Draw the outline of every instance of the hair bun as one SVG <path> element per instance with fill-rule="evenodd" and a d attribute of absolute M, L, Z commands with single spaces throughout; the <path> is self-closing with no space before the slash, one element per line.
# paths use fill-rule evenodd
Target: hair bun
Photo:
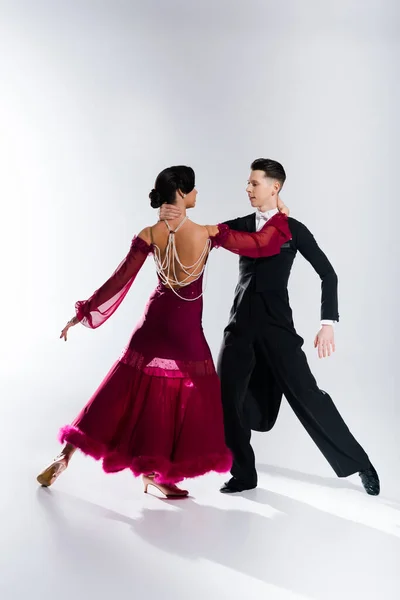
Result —
<path fill-rule="evenodd" d="M 149 195 L 151 206 L 152 207 L 156 209 L 160 207 L 162 203 L 161 196 L 159 192 L 156 189 L 152 189 Z"/>

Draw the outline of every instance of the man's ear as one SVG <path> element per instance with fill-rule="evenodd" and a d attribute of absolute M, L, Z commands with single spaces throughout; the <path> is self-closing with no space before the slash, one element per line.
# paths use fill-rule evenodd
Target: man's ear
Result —
<path fill-rule="evenodd" d="M 277 181 L 275 181 L 273 185 L 273 190 L 272 195 L 274 195 L 279 194 L 281 187 L 279 182 Z"/>

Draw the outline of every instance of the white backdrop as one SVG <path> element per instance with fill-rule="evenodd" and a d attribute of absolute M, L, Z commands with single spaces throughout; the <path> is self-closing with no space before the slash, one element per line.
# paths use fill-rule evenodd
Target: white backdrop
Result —
<path fill-rule="evenodd" d="M 56 430 L 74 417 L 124 347 L 156 281 L 153 264 L 149 260 L 117 315 L 97 332 L 75 327 L 67 345 L 58 340 L 59 330 L 73 314 L 74 301 L 86 298 L 110 274 L 126 252 L 134 234 L 156 220 L 147 197 L 159 170 L 174 163 L 185 163 L 195 167 L 199 192 L 198 207 L 191 217 L 200 222 L 216 222 L 251 212 L 244 190 L 251 160 L 263 155 L 283 162 L 289 176 L 283 195 L 294 216 L 310 227 L 339 274 L 341 323 L 337 328 L 337 355 L 324 362 L 317 360 L 312 344 L 319 323 L 320 285 L 318 277 L 301 257 L 296 258 L 290 288 L 296 326 L 305 339 L 305 349 L 320 386 L 328 391 L 380 472 L 384 494 L 400 498 L 398 430 L 399 426 L 397 336 L 399 324 L 397 222 L 400 214 L 397 192 L 400 89 L 398 3 L 387 0 L 321 2 L 317 0 L 245 1 L 132 0 L 0 1 L 0 160 L 2 313 L 0 434 L 5 448 L 25 447 L 30 465 L 35 470 L 54 453 Z M 258 463 L 334 479 L 332 471 L 285 404 L 273 433 L 254 436 Z M 205 302 L 204 329 L 216 358 L 237 279 L 237 259 L 220 250 L 211 258 Z"/>

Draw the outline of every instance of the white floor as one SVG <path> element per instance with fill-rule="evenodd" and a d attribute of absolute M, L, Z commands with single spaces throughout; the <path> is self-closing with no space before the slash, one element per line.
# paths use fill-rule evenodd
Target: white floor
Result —
<path fill-rule="evenodd" d="M 1 517 L 0 596 L 2 600 L 31 600 L 130 599 L 140 597 L 151 599 L 244 599 L 293 600 L 398 599 L 400 584 L 400 503 L 368 497 L 357 482 L 307 476 L 261 464 L 259 489 L 241 495 L 225 496 L 217 492 L 222 477 L 208 476 L 191 484 L 192 498 L 179 501 L 166 501 L 142 492 L 141 483 L 126 473 L 106 477 L 97 463 L 81 455 L 75 457 L 68 470 L 49 491 L 36 486 L 35 473 L 45 459 L 30 452 L 16 457 L 17 440 L 2 457 L 3 486 L 0 497 Z M 29 422 L 21 422 L 22 429 L 29 430 Z"/>

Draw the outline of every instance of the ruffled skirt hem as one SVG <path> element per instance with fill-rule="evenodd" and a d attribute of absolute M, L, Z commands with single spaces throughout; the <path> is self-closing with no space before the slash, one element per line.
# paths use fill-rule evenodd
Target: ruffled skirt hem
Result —
<path fill-rule="evenodd" d="M 102 466 L 105 473 L 115 473 L 129 468 L 136 477 L 145 474 L 155 473 L 158 483 L 175 484 L 185 479 L 199 477 L 210 472 L 225 473 L 230 470 L 232 463 L 232 456 L 228 449 L 221 453 L 207 454 L 190 459 L 175 461 L 162 456 L 129 456 L 121 451 L 108 448 L 106 444 L 95 440 L 76 427 L 69 425 L 62 428 L 59 433 L 59 442 L 64 443 L 69 443 L 94 459 L 102 461 Z"/>

